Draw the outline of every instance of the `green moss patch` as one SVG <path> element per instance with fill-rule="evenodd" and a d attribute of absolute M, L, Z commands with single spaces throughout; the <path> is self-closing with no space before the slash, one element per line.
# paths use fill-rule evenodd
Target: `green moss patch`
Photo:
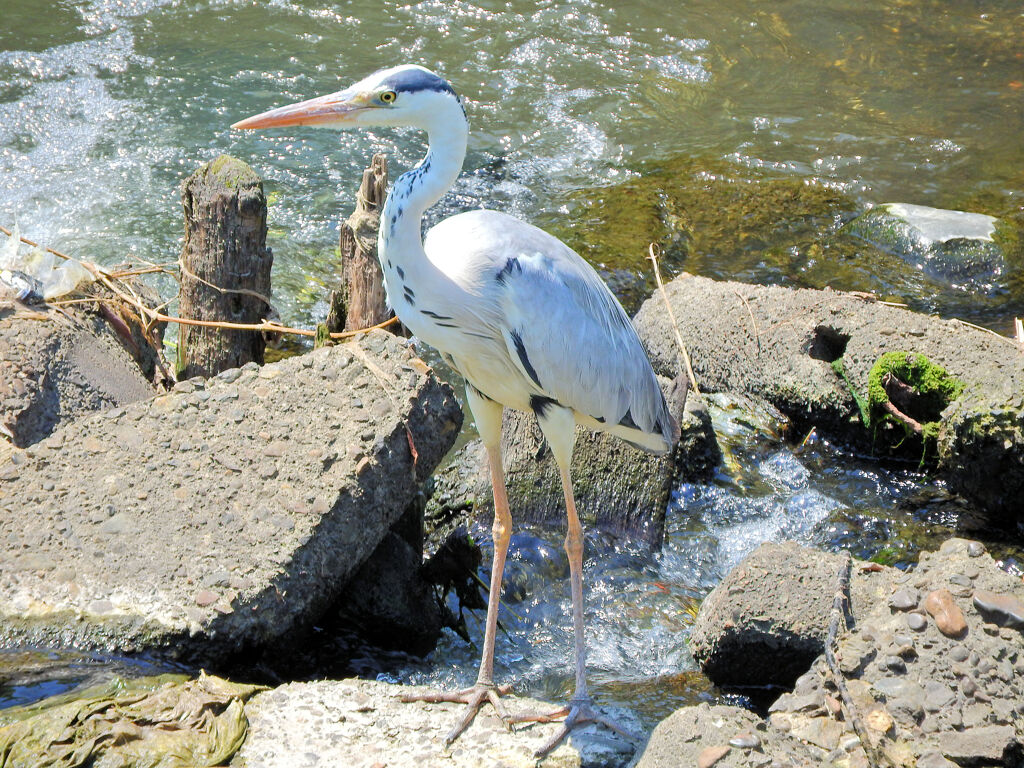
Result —
<path fill-rule="evenodd" d="M 964 384 L 924 355 L 911 352 L 894 351 L 881 355 L 870 370 L 868 380 L 868 407 L 871 427 L 877 437 L 883 424 L 897 424 L 903 430 L 898 445 L 911 436 L 924 442 L 922 459 L 934 445 L 938 434 L 942 411 L 963 393 Z"/>

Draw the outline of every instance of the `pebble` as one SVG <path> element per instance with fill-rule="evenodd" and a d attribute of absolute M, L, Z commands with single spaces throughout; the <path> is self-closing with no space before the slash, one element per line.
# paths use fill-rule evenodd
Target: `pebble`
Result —
<path fill-rule="evenodd" d="M 978 557 L 986 552 L 984 545 L 977 541 L 969 541 L 967 548 L 967 552 L 970 557 Z"/>
<path fill-rule="evenodd" d="M 216 602 L 219 596 L 214 592 L 207 589 L 199 591 L 195 596 L 195 601 L 198 606 L 202 607 L 206 607 Z"/>
<path fill-rule="evenodd" d="M 882 667 L 896 673 L 904 673 L 908 670 L 903 659 L 895 655 L 891 655 L 885 657 L 882 663 Z"/>
<path fill-rule="evenodd" d="M 996 593 L 984 590 L 974 590 L 973 604 L 986 621 L 1010 628 L 1024 630 L 1024 603 L 1012 595 Z"/>
<path fill-rule="evenodd" d="M 916 590 L 910 589 L 900 589 L 891 596 L 889 602 L 890 607 L 896 610 L 907 611 L 916 607 L 919 601 L 919 595 Z"/>
<path fill-rule="evenodd" d="M 977 684 L 971 676 L 967 675 L 962 678 L 960 682 L 960 688 L 964 695 L 969 697 L 974 695 L 978 688 Z"/>
<path fill-rule="evenodd" d="M 950 652 L 950 658 L 956 662 L 962 662 L 968 659 L 968 650 L 962 645 L 958 644 L 953 646 Z"/>
<path fill-rule="evenodd" d="M 108 535 L 119 535 L 127 532 L 133 527 L 131 519 L 124 513 L 117 513 L 102 522 L 98 529 L 100 533 Z"/>
<path fill-rule="evenodd" d="M 951 593 L 943 588 L 929 593 L 924 600 L 924 608 L 932 616 L 941 632 L 948 637 L 958 637 L 964 634 L 967 628 L 966 622 L 962 612 L 955 602 Z"/>
<path fill-rule="evenodd" d="M 869 728 L 880 733 L 886 733 L 891 730 L 894 724 L 893 719 L 885 709 L 875 709 L 868 713 L 865 719 Z"/>
<path fill-rule="evenodd" d="M 698 768 L 710 768 L 717 763 L 728 754 L 732 749 L 728 746 L 720 745 L 722 746 L 713 746 L 705 747 L 699 754 L 697 758 L 697 764 Z"/>
<path fill-rule="evenodd" d="M 939 712 L 955 700 L 955 693 L 947 685 L 934 681 L 928 681 L 925 686 L 926 691 L 923 705 L 926 710 L 933 712 Z"/>
<path fill-rule="evenodd" d="M 754 749 L 760 746 L 761 740 L 757 735 L 750 731 L 745 731 L 732 738 L 729 742 L 730 746 L 743 749 Z"/>

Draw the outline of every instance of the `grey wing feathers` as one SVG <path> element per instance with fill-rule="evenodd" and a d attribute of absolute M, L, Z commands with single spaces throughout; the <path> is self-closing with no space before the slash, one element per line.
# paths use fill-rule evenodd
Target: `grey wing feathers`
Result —
<path fill-rule="evenodd" d="M 672 445 L 674 425 L 656 378 L 637 334 L 617 300 L 593 269 L 567 246 L 538 229 L 541 236 L 532 251 L 526 249 L 506 276 L 505 307 L 510 348 L 545 395 L 609 427 L 618 426 L 664 437 L 665 449 Z M 652 448 L 650 441 L 643 441 L 641 447 Z"/>

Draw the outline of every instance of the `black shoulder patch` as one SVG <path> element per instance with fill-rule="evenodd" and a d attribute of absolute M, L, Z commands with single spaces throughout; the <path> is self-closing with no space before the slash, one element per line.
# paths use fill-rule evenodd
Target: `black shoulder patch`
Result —
<path fill-rule="evenodd" d="M 627 409 L 625 414 L 619 423 L 620 426 L 624 426 L 628 428 L 639 430 L 640 428 L 636 423 L 632 416 L 631 411 Z"/>
<path fill-rule="evenodd" d="M 522 364 L 524 369 L 529 376 L 538 387 L 542 386 L 535 369 L 529 359 L 520 335 L 517 331 L 513 330 L 511 336 L 517 354 Z"/>
<path fill-rule="evenodd" d="M 522 267 L 516 257 L 509 257 L 502 269 L 498 271 L 495 277 L 496 281 L 501 285 L 505 285 L 508 278 L 513 274 L 522 272 Z"/>
<path fill-rule="evenodd" d="M 537 395 L 531 395 L 530 400 L 530 407 L 538 418 L 544 418 L 548 408 L 559 404 L 553 399 L 545 396 Z"/>

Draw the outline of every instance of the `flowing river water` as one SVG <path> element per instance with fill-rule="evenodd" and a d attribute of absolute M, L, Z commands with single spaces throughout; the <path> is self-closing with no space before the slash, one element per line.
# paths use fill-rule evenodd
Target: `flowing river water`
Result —
<path fill-rule="evenodd" d="M 374 151 L 387 152 L 395 169 L 412 165 L 424 151 L 422 135 L 389 131 L 346 134 L 303 129 L 242 135 L 227 126 L 263 109 L 334 90 L 378 67 L 420 62 L 445 74 L 465 97 L 472 130 L 464 176 L 429 217 L 482 206 L 507 210 L 574 240 L 573 227 L 612 191 L 671 176 L 681 163 L 737 185 L 773 177 L 835 192 L 856 207 L 898 201 L 1000 214 L 1020 209 L 1024 185 L 1024 14 L 1015 0 L 983 4 L 892 0 L 799 0 L 768 4 L 746 0 L 590 2 L 313 2 L 309 0 L 0 0 L 0 223 L 59 250 L 102 264 L 175 261 L 182 241 L 178 184 L 200 164 L 226 151 L 251 163 L 268 186 L 275 304 L 287 325 L 322 321 L 327 293 L 336 280 L 337 221 L 349 213 L 361 171 Z M 721 401 L 713 407 L 728 458 L 712 481 L 676 488 L 665 549 L 652 556 L 591 535 L 587 572 L 592 681 L 600 700 L 634 705 L 650 725 L 681 702 L 719 696 L 696 672 L 683 642 L 696 604 L 737 560 L 764 539 L 793 538 L 907 566 L 921 549 L 948 537 L 958 512 L 940 485 L 911 471 L 886 469 L 820 442 L 797 451 L 780 440 L 769 420 L 755 425 Z M 528 589 L 511 603 L 498 651 L 498 668 L 523 691 L 549 697 L 565 693 L 571 681 L 569 627 L 558 532 L 529 532 L 517 537 L 510 568 L 527 573 Z M 667 265 L 721 278 L 882 290 L 929 312 L 963 316 L 1005 333 L 1024 308 L 1019 278 L 985 288 L 907 282 L 868 269 L 852 279 L 839 262 L 771 258 L 748 248 L 739 264 L 735 253 L 710 251 Z M 418 682 L 464 683 L 474 674 L 477 649 L 449 636 L 426 663 L 385 662 L 384 676 Z M 84 659 L 57 681 L 41 674 L 20 687 L 0 683 L 0 706 L 38 698 L 119 663 Z M 595 247 L 585 253 L 610 271 L 643 274 L 647 239 L 611 235 L 616 252 Z M 1005 567 L 1021 572 L 1014 550 L 1004 550 Z"/>

